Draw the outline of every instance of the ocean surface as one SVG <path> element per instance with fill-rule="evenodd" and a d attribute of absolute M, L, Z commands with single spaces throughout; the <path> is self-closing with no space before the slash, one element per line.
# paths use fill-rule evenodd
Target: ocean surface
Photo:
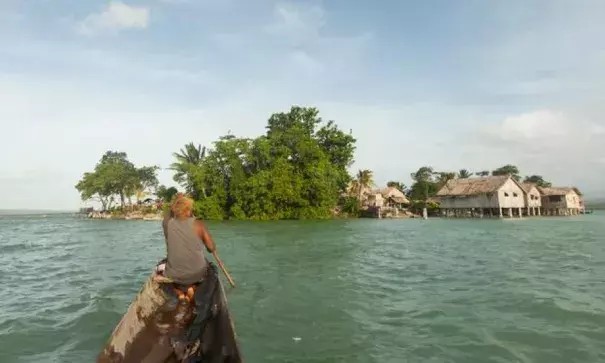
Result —
<path fill-rule="evenodd" d="M 542 362 L 546 363 L 605 362 L 605 213 L 586 216 L 513 220 L 348 220 L 313 222 L 230 222 L 209 224 L 221 256 L 237 283 L 236 289 L 225 288 L 244 355 L 248 363 L 320 362 L 377 363 L 424 362 Z M 0 362 L 93 362 L 114 327 L 165 250 L 159 222 L 125 221 L 97 221 L 49 215 L 0 217 L 0 264 L 2 284 L 0 291 Z"/>

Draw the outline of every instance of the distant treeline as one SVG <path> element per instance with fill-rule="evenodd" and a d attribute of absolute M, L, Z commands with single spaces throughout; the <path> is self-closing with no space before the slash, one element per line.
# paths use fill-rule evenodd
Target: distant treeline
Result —
<path fill-rule="evenodd" d="M 589 202 L 591 201 L 587 202 L 586 203 L 586 208 L 589 209 L 601 210 L 605 210 L 605 201 Z"/>
<path fill-rule="evenodd" d="M 195 215 L 205 219 L 249 219 L 256 220 L 328 218 L 340 213 L 350 216 L 358 215 L 364 198 L 375 187 L 372 170 L 364 169 L 351 176 L 347 170 L 353 164 L 356 141 L 351 132 L 344 132 L 332 121 L 323 121 L 316 108 L 294 106 L 288 111 L 270 115 L 263 134 L 252 138 L 238 137 L 230 133 L 219 138 L 207 148 L 190 142 L 173 154 L 175 160 L 169 167 L 174 173 L 173 179 L 194 201 Z M 136 166 L 128 158 L 126 153 L 110 150 L 103 155 L 93 170 L 85 173 L 76 186 L 83 200 L 96 199 L 106 211 L 115 206 L 122 209 L 127 205 L 144 203 L 152 195 L 168 203 L 177 192 L 176 188 L 159 185 L 157 177 L 158 165 Z M 406 194 L 411 203 L 410 209 L 416 213 L 427 207 L 429 212 L 437 210 L 438 205 L 433 198 L 441 187 L 451 179 L 490 176 L 509 175 L 521 182 L 530 182 L 542 187 L 553 185 L 540 175 L 530 174 L 522 177 L 517 166 L 508 164 L 493 170 L 471 171 L 467 169 L 456 171 L 435 170 L 430 166 L 423 166 L 411 175 L 412 183 L 409 187 L 399 180 L 390 180 L 388 186 L 397 188 Z"/>

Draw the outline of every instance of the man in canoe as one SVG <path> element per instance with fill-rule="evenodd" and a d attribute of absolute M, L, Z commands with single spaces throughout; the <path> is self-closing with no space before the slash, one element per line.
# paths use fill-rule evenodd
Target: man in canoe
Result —
<path fill-rule="evenodd" d="M 163 219 L 162 225 L 167 247 L 167 259 L 164 274 L 178 284 L 188 285 L 203 281 L 208 264 L 203 251 L 204 246 L 208 252 L 214 253 L 216 249 L 214 242 L 203 222 L 193 217 L 193 200 L 185 196 L 179 195 L 173 203 L 171 207 L 171 213 Z"/>
<path fill-rule="evenodd" d="M 225 363 L 243 363 L 234 328 L 216 267 L 204 257 L 203 247 L 212 252 L 216 251 L 215 244 L 202 222 L 195 219 L 192 214 L 193 200 L 179 195 L 172 205 L 170 215 L 165 218 L 162 223 L 167 249 L 167 258 L 159 263 L 114 330 L 104 348 L 97 358 L 97 363 L 189 363 L 202 362 Z M 222 265 L 219 258 L 215 255 L 217 262 Z"/>

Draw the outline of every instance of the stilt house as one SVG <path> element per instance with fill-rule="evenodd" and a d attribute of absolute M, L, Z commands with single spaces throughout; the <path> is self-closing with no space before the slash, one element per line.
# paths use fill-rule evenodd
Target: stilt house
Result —
<path fill-rule="evenodd" d="M 580 214 L 580 210 L 582 207 L 581 202 L 581 198 L 573 188 L 565 187 L 551 187 L 549 188 L 539 188 L 542 196 L 542 207 L 545 215 L 576 215 Z"/>
<path fill-rule="evenodd" d="M 505 215 L 510 217 L 523 215 L 523 210 L 526 205 L 523 187 L 513 178 L 509 175 L 504 176 L 490 176 L 486 177 L 450 180 L 438 191 L 437 196 L 440 200 L 440 208 L 445 216 L 473 216 L 478 217 L 491 216 L 503 217 Z"/>
<path fill-rule="evenodd" d="M 524 192 L 525 204 L 526 207 L 524 215 L 531 216 L 541 215 L 541 209 L 542 203 L 541 198 L 541 194 L 538 187 L 534 183 L 521 183 Z"/>

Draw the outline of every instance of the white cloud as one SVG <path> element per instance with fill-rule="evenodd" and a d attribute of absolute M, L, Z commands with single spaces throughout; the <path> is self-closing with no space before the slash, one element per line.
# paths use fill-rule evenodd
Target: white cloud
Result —
<path fill-rule="evenodd" d="M 269 21 L 258 18 L 265 23 L 244 26 L 240 28 L 236 25 L 229 32 L 219 31 L 210 37 L 220 50 L 228 52 L 234 57 L 245 57 L 252 64 L 263 64 L 264 68 L 253 74 L 264 78 L 259 82 L 270 82 L 296 79 L 298 91 L 303 92 L 311 88 L 316 95 L 318 87 L 331 98 L 338 92 L 328 92 L 328 88 L 343 82 L 350 84 L 362 74 L 361 69 L 369 54 L 369 46 L 373 38 L 370 32 L 340 33 L 336 35 L 324 28 L 327 23 L 326 12 L 322 6 L 312 3 L 278 2 L 271 9 Z"/>
<path fill-rule="evenodd" d="M 148 27 L 150 18 L 149 13 L 149 9 L 145 7 L 130 6 L 121 2 L 110 2 L 106 9 L 99 13 L 90 14 L 80 23 L 77 29 L 79 33 L 89 35 L 104 31 L 117 31 L 123 29 L 143 29 Z"/>
<path fill-rule="evenodd" d="M 605 192 L 602 186 L 602 177 L 605 173 L 605 166 L 602 162 L 605 158 L 605 151 L 603 145 L 605 138 L 605 130 L 603 124 L 582 118 L 578 115 L 560 111 L 545 109 L 507 117 L 483 127 L 484 123 L 478 124 L 473 128 L 463 129 L 452 138 L 452 146 L 456 141 L 464 140 L 460 147 L 459 162 L 461 166 L 480 169 L 492 169 L 508 163 L 516 164 L 523 175 L 539 174 L 557 185 L 576 185 L 588 193 L 599 194 Z"/>
<path fill-rule="evenodd" d="M 443 66 L 454 63 L 434 63 L 435 53 L 426 58 L 423 50 L 432 46 L 431 32 L 421 34 L 421 48 L 414 42 L 393 43 L 383 37 L 372 37 L 372 26 L 382 32 L 378 24 L 352 19 L 344 29 L 330 21 L 341 13 L 325 11 L 320 0 L 301 2 L 246 2 L 238 0 L 168 0 L 138 1 L 138 7 L 105 0 L 107 7 L 83 20 L 78 30 L 85 34 L 147 28 L 151 18 L 146 6 L 158 8 L 157 32 L 145 32 L 135 45 L 128 37 L 116 42 L 53 42 L 43 36 L 4 42 L 0 55 L 0 126 L 11 136 L 0 144 L 0 201 L 7 207 L 77 206 L 78 196 L 73 186 L 83 171 L 89 170 L 107 148 L 125 150 L 136 164 L 157 163 L 164 167 L 172 161 L 171 153 L 190 140 L 207 146 L 230 129 L 238 136 L 260 135 L 271 112 L 287 111 L 292 104 L 318 106 L 323 119 L 333 119 L 358 139 L 355 168 L 374 169 L 378 184 L 394 178 L 409 183 L 409 174 L 425 164 L 440 170 L 489 170 L 508 163 L 518 164 L 523 174 L 540 174 L 557 184 L 575 184 L 586 192 L 602 190 L 605 168 L 603 107 L 605 44 L 599 36 L 602 22 L 585 21 L 585 16 L 558 12 L 552 22 L 552 14 L 525 17 L 527 5 L 517 9 L 520 19 L 503 10 L 496 13 L 505 20 L 490 27 L 497 35 L 484 34 L 468 59 L 473 72 L 451 72 L 453 77 L 440 77 Z M 191 18 L 192 13 L 199 21 L 174 27 L 175 22 Z M 161 172 L 162 183 L 170 183 L 170 172 Z M 42 171 L 36 176 L 28 174 L 29 169 Z M 430 69 L 417 65 L 427 61 Z M 14 154 L 24 155 L 17 163 Z"/>
<path fill-rule="evenodd" d="M 307 52 L 298 50 L 300 51 L 295 51 L 289 56 L 293 64 L 297 69 L 301 69 L 306 75 L 314 75 L 319 73 L 325 70 L 325 66 L 319 61 L 310 56 Z"/>
<path fill-rule="evenodd" d="M 542 147 L 554 144 L 562 138 L 566 136 L 571 131 L 566 118 L 562 113 L 549 110 L 540 110 L 534 112 L 508 117 L 498 124 L 488 126 L 486 131 L 492 135 L 506 142 L 520 142 L 535 143 Z"/>
<path fill-rule="evenodd" d="M 267 31 L 271 33 L 289 37 L 295 40 L 301 41 L 310 38 L 318 37 L 321 29 L 325 24 L 325 11 L 320 5 L 306 5 L 289 2 L 278 2 L 274 8 L 274 22 L 267 26 Z"/>

